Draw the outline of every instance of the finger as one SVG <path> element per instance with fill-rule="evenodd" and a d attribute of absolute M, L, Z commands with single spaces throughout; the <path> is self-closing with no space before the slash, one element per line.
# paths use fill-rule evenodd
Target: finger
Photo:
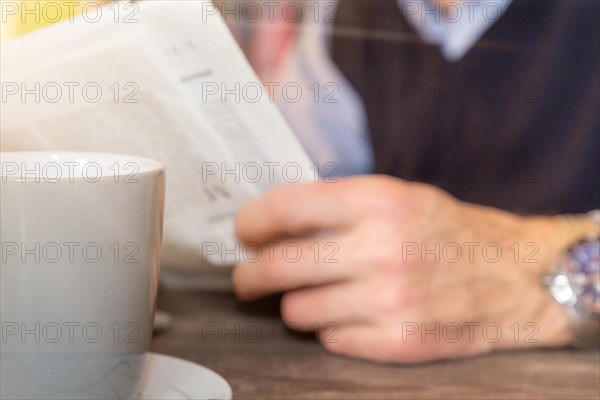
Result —
<path fill-rule="evenodd" d="M 244 205 L 239 211 L 236 217 L 236 232 L 241 241 L 248 242 L 258 242 L 267 241 L 274 238 L 294 236 L 318 231 L 338 229 L 359 220 L 367 204 L 360 204 L 360 195 L 354 192 L 360 189 L 356 183 L 357 179 L 348 179 L 333 183 L 302 184 L 286 185 L 275 188 L 264 195 Z"/>
<path fill-rule="evenodd" d="M 408 340 L 403 340 L 400 330 L 396 331 L 385 326 L 370 324 L 358 324 L 360 325 L 330 326 L 318 333 L 319 340 L 326 349 L 334 353 L 360 358 L 384 362 L 398 362 L 409 363 L 422 361 L 416 344 L 409 345 Z"/>
<path fill-rule="evenodd" d="M 411 330 L 407 329 L 409 325 L 384 323 L 380 325 L 342 325 L 338 326 L 330 325 L 319 333 L 319 339 L 325 348 L 335 353 L 366 359 L 385 362 L 405 363 L 409 364 L 418 363 L 441 359 L 447 359 L 468 356 L 489 351 L 490 345 L 484 341 L 477 341 L 471 342 L 466 334 L 456 341 L 454 335 L 451 339 L 442 337 L 437 341 L 431 332 L 423 338 L 422 332 L 414 331 L 414 327 L 410 324 Z"/>
<path fill-rule="evenodd" d="M 374 286 L 361 280 L 352 280 L 318 287 L 295 290 L 284 295 L 282 299 L 281 308 L 283 318 L 290 327 L 300 330 L 317 330 L 329 324 L 337 324 L 342 325 L 372 322 L 374 318 L 370 300 L 370 296 L 375 288 Z"/>
<path fill-rule="evenodd" d="M 360 265 L 357 259 L 351 252 L 343 249 L 354 248 L 346 237 L 338 236 L 331 239 L 319 241 L 315 240 L 302 240 L 264 243 L 256 259 L 238 264 L 233 270 L 233 283 L 238 297 L 244 300 L 253 299 L 278 292 L 341 281 L 356 276 L 360 273 Z"/>

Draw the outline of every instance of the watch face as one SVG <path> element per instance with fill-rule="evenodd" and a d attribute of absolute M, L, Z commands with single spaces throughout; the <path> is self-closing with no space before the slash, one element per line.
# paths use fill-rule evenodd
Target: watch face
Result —
<path fill-rule="evenodd" d="M 575 246 L 571 251 L 565 266 L 568 274 L 570 285 L 577 299 L 577 306 L 583 308 L 585 311 L 597 314 L 600 313 L 600 243 L 597 239 L 592 241 L 585 241 Z"/>

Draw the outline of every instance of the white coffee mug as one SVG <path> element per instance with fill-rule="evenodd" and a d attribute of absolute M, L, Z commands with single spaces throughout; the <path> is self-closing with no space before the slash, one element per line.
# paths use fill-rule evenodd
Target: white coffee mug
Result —
<path fill-rule="evenodd" d="M 74 152 L 0 152 L 0 317 L 1 327 L 0 350 L 0 399 L 135 399 L 151 337 L 159 272 L 164 196 L 164 167 L 156 161 L 127 155 Z"/>

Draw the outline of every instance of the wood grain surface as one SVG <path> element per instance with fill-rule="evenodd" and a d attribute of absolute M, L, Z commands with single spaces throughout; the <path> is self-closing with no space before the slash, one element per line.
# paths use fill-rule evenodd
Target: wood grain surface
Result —
<path fill-rule="evenodd" d="M 174 323 L 169 329 L 155 336 L 152 350 L 197 362 L 214 370 L 228 380 L 233 389 L 235 399 L 600 399 L 600 354 L 596 352 L 579 352 L 567 350 L 544 350 L 498 353 L 459 361 L 441 362 L 415 366 L 388 365 L 352 359 L 329 354 L 321 348 L 311 335 L 298 334 L 285 328 L 279 316 L 278 298 L 273 298 L 249 304 L 241 304 L 228 292 L 188 291 L 162 290 L 159 296 L 159 308 L 170 313 Z"/>

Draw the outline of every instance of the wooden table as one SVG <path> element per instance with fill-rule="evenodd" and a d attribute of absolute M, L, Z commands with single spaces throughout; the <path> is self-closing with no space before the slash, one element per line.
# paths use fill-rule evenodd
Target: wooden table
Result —
<path fill-rule="evenodd" d="M 598 352 L 552 351 L 535 351 L 494 354 L 460 361 L 442 362 L 416 366 L 384 365 L 332 355 L 323 350 L 311 335 L 302 335 L 286 330 L 278 316 L 278 301 L 274 299 L 248 304 L 239 304 L 230 292 L 184 291 L 162 290 L 159 296 L 159 307 L 172 315 L 174 321 L 172 327 L 154 338 L 153 351 L 172 355 L 194 361 L 213 369 L 230 382 L 236 399 L 471 399 L 600 399 L 600 357 Z"/>

